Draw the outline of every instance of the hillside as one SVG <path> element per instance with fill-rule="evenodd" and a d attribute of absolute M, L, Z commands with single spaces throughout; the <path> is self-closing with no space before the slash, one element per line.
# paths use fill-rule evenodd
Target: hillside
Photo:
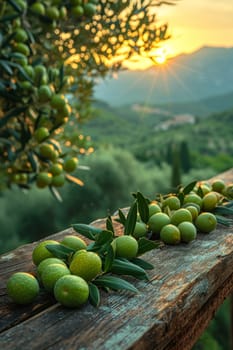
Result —
<path fill-rule="evenodd" d="M 214 96 L 207 98 L 194 101 L 189 101 L 181 103 L 172 103 L 156 104 L 156 107 L 164 111 L 164 110 L 173 114 L 182 113 L 190 113 L 199 116 L 206 116 L 212 113 L 221 112 L 233 108 L 233 91 L 226 94 Z"/>
<path fill-rule="evenodd" d="M 119 106 L 137 103 L 151 105 L 163 103 L 186 102 L 195 101 L 213 96 L 226 94 L 232 91 L 233 69 L 232 63 L 233 57 L 233 48 L 209 47 L 204 47 L 190 54 L 182 54 L 171 59 L 167 64 L 160 66 L 157 65 L 145 70 L 126 70 L 119 73 L 117 79 L 111 78 L 99 82 L 95 90 L 95 97 L 108 103 L 113 106 Z"/>
<path fill-rule="evenodd" d="M 159 108 L 148 108 L 144 111 L 135 109 L 135 106 L 120 108 L 115 108 L 103 103 L 98 103 L 98 112 L 96 118 L 83 125 L 83 132 L 91 136 L 96 148 L 100 146 L 111 146 L 129 150 L 138 159 L 144 162 L 161 163 L 165 158 L 168 147 L 172 144 L 179 144 L 183 142 L 187 143 L 193 155 L 193 162 L 195 167 L 206 166 L 200 161 L 207 157 L 220 157 L 219 164 L 223 169 L 232 166 L 233 143 L 232 139 L 233 117 L 233 107 L 228 111 L 206 115 L 205 118 L 188 113 L 178 114 L 160 110 Z M 215 98 L 216 105 L 223 106 L 226 96 Z"/>
<path fill-rule="evenodd" d="M 150 130 L 158 128 L 161 123 L 171 122 L 180 116 L 186 116 L 187 121 L 192 121 L 192 117 L 206 117 L 211 114 L 233 109 L 233 91 L 231 93 L 200 100 L 183 103 L 171 103 L 146 106 L 138 104 L 122 106 L 123 107 L 113 107 L 102 101 L 96 102 L 95 106 L 96 110 L 95 117 L 87 122 L 83 126 L 84 132 L 85 132 L 91 135 L 93 140 L 97 142 L 108 143 L 114 142 L 115 136 L 120 145 L 130 142 L 141 134 L 146 133 Z"/>

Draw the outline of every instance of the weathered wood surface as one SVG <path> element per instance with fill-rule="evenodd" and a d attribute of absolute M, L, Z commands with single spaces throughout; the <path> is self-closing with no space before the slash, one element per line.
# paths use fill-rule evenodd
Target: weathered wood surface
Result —
<path fill-rule="evenodd" d="M 155 268 L 149 272 L 150 282 L 134 281 L 135 285 L 140 291 L 135 295 L 128 293 L 101 293 L 101 306 L 97 309 L 88 304 L 77 310 L 69 310 L 62 307 L 47 295 L 41 296 L 39 301 L 30 306 L 16 306 L 10 302 L 6 295 L 5 284 L 11 273 L 17 271 L 35 271 L 31 259 L 31 252 L 37 242 L 23 246 L 0 257 L 0 349 L 8 350 L 27 349 L 78 349 L 86 350 L 99 349 L 124 350 L 128 349 L 187 350 L 191 348 L 214 315 L 218 307 L 233 290 L 233 227 L 228 228 L 218 225 L 217 229 L 209 235 L 199 234 L 198 239 L 190 244 L 181 244 L 177 246 L 168 246 L 145 254 L 144 258 L 154 264 Z M 59 240 L 68 233 L 72 233 L 72 228 L 48 237 Z M 230 183 L 233 179 L 233 169 L 224 175 Z M 97 220 L 94 224 L 100 227 L 105 226 L 105 220 Z M 115 222 L 117 229 L 121 234 L 121 226 Z"/>

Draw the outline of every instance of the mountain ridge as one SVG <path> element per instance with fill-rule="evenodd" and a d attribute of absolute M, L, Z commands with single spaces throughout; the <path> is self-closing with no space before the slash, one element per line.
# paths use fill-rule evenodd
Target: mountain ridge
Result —
<path fill-rule="evenodd" d="M 111 106 L 119 106 L 137 103 L 142 103 L 150 105 L 157 103 L 186 102 L 198 100 L 216 95 L 228 93 L 232 92 L 233 70 L 232 62 L 233 58 L 233 47 L 211 47 L 207 46 L 199 49 L 190 54 L 181 54 L 170 59 L 168 63 L 164 65 L 150 67 L 145 70 L 124 70 L 118 73 L 118 79 L 109 78 L 99 82 L 96 87 L 95 92 L 95 98 L 101 100 L 108 102 Z"/>

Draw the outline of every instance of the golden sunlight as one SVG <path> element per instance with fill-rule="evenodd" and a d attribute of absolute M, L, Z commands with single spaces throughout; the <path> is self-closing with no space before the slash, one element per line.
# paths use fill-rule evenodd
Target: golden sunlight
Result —
<path fill-rule="evenodd" d="M 155 61 L 157 64 L 161 64 L 161 65 L 165 63 L 166 61 L 166 56 L 165 55 L 162 55 L 155 57 Z"/>
<path fill-rule="evenodd" d="M 167 60 L 169 55 L 168 52 L 167 48 L 165 47 L 160 47 L 162 48 L 158 48 L 155 53 L 153 59 L 156 65 L 157 64 L 162 65 L 166 63 Z"/>

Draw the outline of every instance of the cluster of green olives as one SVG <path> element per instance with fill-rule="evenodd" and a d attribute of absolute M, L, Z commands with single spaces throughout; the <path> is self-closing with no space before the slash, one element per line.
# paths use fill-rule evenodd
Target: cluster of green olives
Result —
<path fill-rule="evenodd" d="M 41 54 L 40 50 L 44 50 L 41 45 L 43 39 L 49 45 L 49 37 L 51 30 L 55 30 L 62 21 L 70 21 L 74 24 L 78 16 L 82 20 L 92 17 L 96 12 L 98 1 L 74 0 L 63 1 L 59 0 L 14 0 L 5 1 L 0 4 L 0 96 L 0 116 L 1 120 L 0 131 L 0 149 L 1 153 L 0 160 L 2 164 L 0 175 L 1 188 L 15 184 L 27 186 L 34 182 L 41 188 L 50 185 L 57 187 L 64 185 L 66 174 L 75 170 L 78 162 L 78 152 L 70 147 L 70 151 L 65 145 L 66 141 L 59 136 L 64 133 L 64 128 L 73 114 L 72 108 L 65 94 L 73 79 L 63 65 L 49 62 L 49 57 Z M 50 45 L 55 45 L 52 41 Z"/>
<path fill-rule="evenodd" d="M 157 200 L 152 201 L 148 204 L 149 208 L 149 217 L 148 222 L 143 222 L 138 213 L 138 219 L 136 223 L 134 231 L 132 235 L 137 239 L 141 237 L 150 235 L 155 239 L 159 239 L 166 244 L 178 244 L 182 242 L 188 243 L 196 239 L 198 232 L 203 233 L 209 233 L 216 229 L 217 222 L 217 218 L 215 214 L 215 210 L 217 206 L 221 206 L 226 200 L 228 201 L 233 198 L 233 184 L 226 184 L 222 179 L 216 179 L 211 182 L 206 181 L 198 182 L 191 192 L 185 194 L 182 198 L 177 194 L 170 194 L 162 196 Z"/>

